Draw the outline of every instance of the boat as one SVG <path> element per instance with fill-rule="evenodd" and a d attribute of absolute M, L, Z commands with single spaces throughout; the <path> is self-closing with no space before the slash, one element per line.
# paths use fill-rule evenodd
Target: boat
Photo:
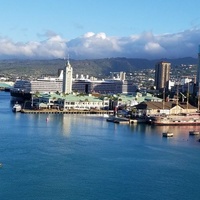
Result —
<path fill-rule="evenodd" d="M 163 132 L 163 137 L 173 137 L 173 133 L 171 132 Z"/>
<path fill-rule="evenodd" d="M 20 112 L 22 108 L 22 107 L 19 103 L 15 103 L 12 109 L 13 112 Z"/>
<path fill-rule="evenodd" d="M 171 115 L 163 115 L 151 116 L 149 122 L 153 125 L 200 125 L 200 114 L 198 113 L 181 113 L 183 114 Z"/>
<path fill-rule="evenodd" d="M 107 122 L 120 123 L 129 123 L 130 121 L 128 118 L 120 117 L 113 115 L 109 116 L 106 120 Z"/>
<path fill-rule="evenodd" d="M 193 131 L 189 131 L 189 135 L 199 135 L 199 131 L 195 130 L 191 130 Z"/>
<path fill-rule="evenodd" d="M 105 118 L 109 118 L 110 117 L 109 114 L 103 114 L 104 119 Z"/>

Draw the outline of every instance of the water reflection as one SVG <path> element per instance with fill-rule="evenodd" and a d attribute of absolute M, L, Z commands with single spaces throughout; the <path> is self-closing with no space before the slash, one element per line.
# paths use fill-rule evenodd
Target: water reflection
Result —
<path fill-rule="evenodd" d="M 68 116 L 69 115 L 62 115 L 58 117 L 62 118 L 61 119 L 61 123 L 60 124 L 62 128 L 62 134 L 66 137 L 70 137 L 71 127 L 71 123 L 72 125 L 73 118 Z"/>
<path fill-rule="evenodd" d="M 138 132 L 147 133 L 151 132 L 152 129 L 151 126 L 150 126 L 146 124 L 132 124 L 134 125 L 130 125 L 130 129 L 135 132 Z"/>
<path fill-rule="evenodd" d="M 200 139 L 200 135 L 190 135 L 189 132 L 192 131 L 200 131 L 200 126 L 153 126 L 145 124 L 133 124 L 135 125 L 130 125 L 130 128 L 129 128 L 132 134 L 142 137 L 143 139 L 154 140 L 157 138 L 157 141 L 160 137 L 160 141 L 167 141 L 171 143 L 176 145 L 177 144 L 186 143 L 194 145 L 200 146 L 200 143 L 197 141 Z M 163 132 L 173 132 L 174 136 L 170 138 L 166 138 L 162 136 Z"/>
<path fill-rule="evenodd" d="M 198 141 L 200 136 L 198 135 L 191 136 L 189 133 L 190 131 L 195 130 L 199 130 L 200 128 L 199 126 L 156 126 L 152 128 L 154 128 L 158 134 L 162 135 L 163 132 L 167 132 L 168 131 L 173 132 L 173 137 L 171 138 L 163 138 L 163 140 L 169 140 L 175 144 L 180 144 L 182 143 L 187 144 L 198 145 L 199 147 L 199 143 Z"/>
<path fill-rule="evenodd" d="M 71 129 L 71 125 L 73 124 L 73 120 L 74 120 L 73 116 L 69 117 L 69 115 L 61 114 L 53 114 L 45 115 L 43 114 L 39 116 L 38 115 L 37 120 L 42 120 L 42 123 L 45 124 L 46 124 L 46 128 L 49 129 L 49 132 L 53 132 L 55 134 L 61 134 L 66 137 L 70 137 Z"/>
<path fill-rule="evenodd" d="M 158 131 L 163 132 L 169 131 L 174 133 L 174 136 L 181 137 L 188 137 L 189 133 L 189 131 L 195 130 L 199 130 L 200 127 L 198 126 L 157 126 L 155 127 Z"/>

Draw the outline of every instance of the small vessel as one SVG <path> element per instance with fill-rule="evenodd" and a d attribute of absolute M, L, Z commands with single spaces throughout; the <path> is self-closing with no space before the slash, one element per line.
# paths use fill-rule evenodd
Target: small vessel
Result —
<path fill-rule="evenodd" d="M 122 117 L 114 116 L 109 116 L 106 120 L 107 122 L 120 123 L 130 123 L 130 120 L 126 118 Z"/>
<path fill-rule="evenodd" d="M 22 106 L 18 103 L 16 102 L 13 107 L 12 110 L 14 112 L 20 112 L 22 108 Z"/>
<path fill-rule="evenodd" d="M 107 114 L 103 114 L 104 119 L 105 118 L 109 118 L 109 115 Z"/>
<path fill-rule="evenodd" d="M 199 131 L 195 130 L 191 130 L 193 131 L 189 131 L 189 135 L 199 135 Z"/>
<path fill-rule="evenodd" d="M 163 137 L 173 137 L 173 132 L 163 132 Z"/>

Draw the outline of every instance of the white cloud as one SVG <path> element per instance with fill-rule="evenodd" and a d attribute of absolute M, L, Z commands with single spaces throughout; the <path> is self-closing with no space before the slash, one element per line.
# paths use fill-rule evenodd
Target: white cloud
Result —
<path fill-rule="evenodd" d="M 73 55 L 70 57 L 81 58 L 101 58 L 110 57 L 114 55 L 115 53 L 120 51 L 120 46 L 119 46 L 116 38 L 112 37 L 107 37 L 105 33 L 101 33 L 95 34 L 91 32 L 87 33 L 81 37 L 74 39 L 68 42 L 67 44 L 70 55 Z"/>
<path fill-rule="evenodd" d="M 160 44 L 153 42 L 147 42 L 149 43 L 145 44 L 145 50 L 150 53 L 159 53 L 159 51 L 163 51 L 163 49 L 160 45 Z"/>
<path fill-rule="evenodd" d="M 189 30 L 186 30 L 182 32 L 171 34 L 154 35 L 152 32 L 144 32 L 140 34 L 136 35 L 132 35 L 128 37 L 115 37 L 107 36 L 104 32 L 96 33 L 90 32 L 86 33 L 82 36 L 68 41 L 60 36 L 49 30 L 45 35 L 48 39 L 38 42 L 31 41 L 27 43 L 16 43 L 11 40 L 7 38 L 0 38 L 0 58 L 31 58 L 35 59 L 56 58 L 63 58 L 69 53 L 71 58 L 78 59 L 103 58 L 112 57 L 146 58 L 149 59 L 161 58 L 165 57 L 168 58 L 185 57 L 189 56 L 193 57 L 197 57 L 197 50 L 200 43 L 200 29 L 193 29 Z"/>
<path fill-rule="evenodd" d="M 44 41 L 40 42 L 36 42 L 32 41 L 27 43 L 15 43 L 12 41 L 8 39 L 0 39 L 0 57 L 2 58 L 6 57 L 11 58 L 29 58 L 34 59 L 57 58 L 61 58 L 65 57 L 66 47 L 66 41 L 59 36 L 57 35 L 56 35 Z"/>
<path fill-rule="evenodd" d="M 86 34 L 82 37 L 76 38 L 68 42 L 68 47 L 71 54 L 77 58 L 91 58 L 114 57 L 121 57 L 144 58 L 151 59 L 167 57 L 168 58 L 185 57 L 189 56 L 193 57 L 197 57 L 197 50 L 200 43 L 200 29 L 195 29 L 189 30 L 173 34 L 154 35 L 152 32 L 145 32 L 138 35 L 132 35 L 129 37 L 108 37 L 105 33 L 101 33 L 95 34 L 90 32 Z"/>
<path fill-rule="evenodd" d="M 85 33 L 83 37 L 85 38 L 89 38 L 95 35 L 95 33 L 91 32 L 87 32 L 86 35 Z"/>

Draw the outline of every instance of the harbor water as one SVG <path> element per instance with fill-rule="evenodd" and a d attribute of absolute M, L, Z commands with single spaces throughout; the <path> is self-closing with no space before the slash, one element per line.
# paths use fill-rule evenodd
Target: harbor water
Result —
<path fill-rule="evenodd" d="M 102 115 L 54 114 L 31 114 L 13 113 L 10 101 L 10 94 L 5 92 L 0 92 L 0 187 L 0 199 L 3 200 L 158 200 L 186 200 L 190 199 L 195 200 L 199 200 L 200 168 L 200 142 L 198 142 L 199 136 L 190 136 L 188 132 L 195 129 L 200 131 L 200 127 L 184 126 L 169 127 L 165 126 L 152 126 L 144 124 L 134 125 L 122 125 L 108 122 Z M 173 137 L 167 138 L 163 137 L 162 132 L 173 131 Z"/>

